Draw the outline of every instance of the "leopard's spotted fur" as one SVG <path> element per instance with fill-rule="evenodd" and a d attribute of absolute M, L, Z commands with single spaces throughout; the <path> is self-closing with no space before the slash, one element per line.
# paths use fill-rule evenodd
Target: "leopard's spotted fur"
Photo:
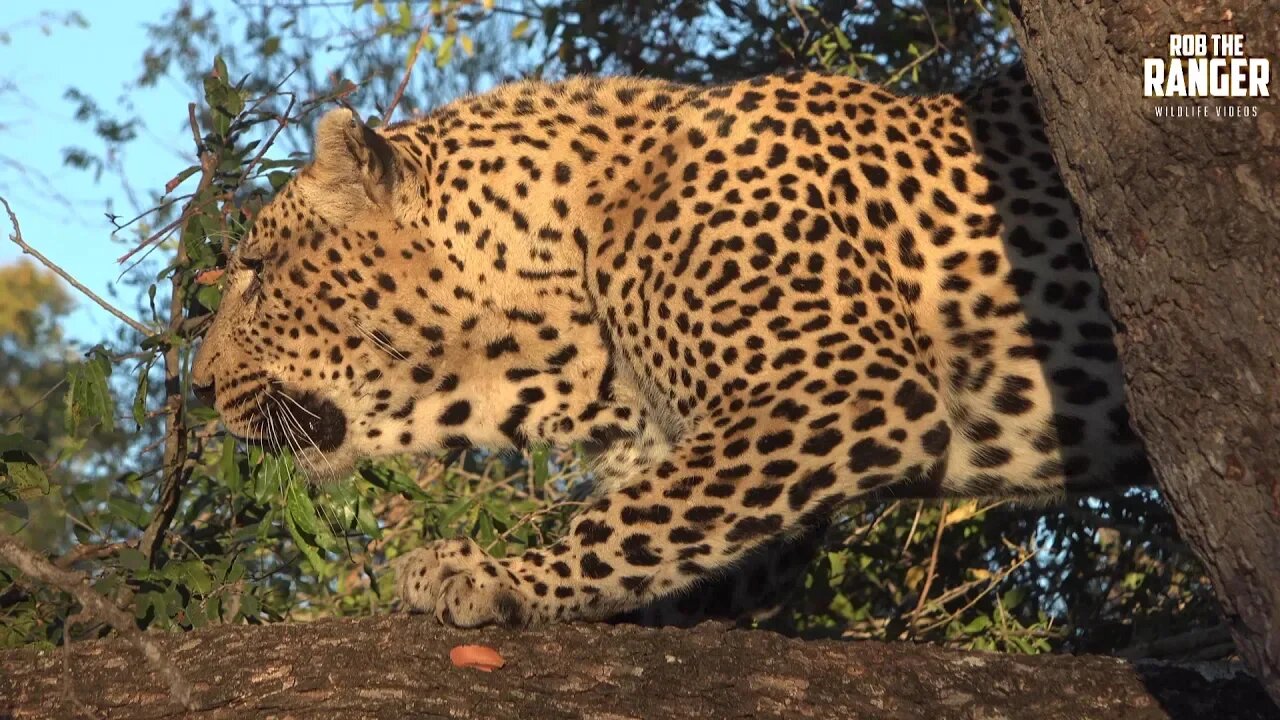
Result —
<path fill-rule="evenodd" d="M 455 103 L 424 118 L 372 131 L 345 110 L 333 110 L 318 126 L 314 161 L 263 210 L 231 263 L 224 299 L 196 364 L 196 380 L 236 435 L 262 439 L 273 421 L 319 472 L 339 472 L 358 457 L 455 447 L 589 442 L 601 447 L 606 490 L 552 546 L 502 561 L 488 558 L 469 540 L 447 541 L 416 552 L 400 567 L 399 588 L 407 602 L 460 626 L 608 617 L 675 593 L 738 563 L 750 550 L 823 522 L 842 502 L 877 491 L 926 496 L 1035 496 L 1144 479 L 1143 449 L 1128 424 L 1111 322 L 1026 80 L 1016 68 L 962 96 L 902 97 L 851 79 L 803 72 L 704 89 L 626 78 L 519 83 Z M 292 424 L 274 416 L 293 403 Z"/>

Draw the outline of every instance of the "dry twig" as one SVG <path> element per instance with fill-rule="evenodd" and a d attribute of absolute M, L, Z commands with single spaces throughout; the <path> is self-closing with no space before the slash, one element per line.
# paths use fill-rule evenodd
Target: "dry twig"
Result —
<path fill-rule="evenodd" d="M 108 312 L 144 336 L 148 336 L 152 334 L 148 327 L 112 305 L 99 296 L 27 243 L 24 238 L 16 215 L 5 198 L 0 197 L 0 201 L 4 206 L 13 228 L 13 233 L 9 235 L 10 240 L 20 247 L 24 253 L 30 255 L 73 287 Z"/>
<path fill-rule="evenodd" d="M 924 609 L 927 603 L 929 593 L 935 577 L 939 556 L 942 536 L 946 526 L 947 511 L 949 503 L 944 501 L 939 510 L 938 524 L 931 553 L 927 574 L 915 609 L 911 615 L 913 621 Z"/>
<path fill-rule="evenodd" d="M 383 114 L 383 125 L 389 124 L 396 108 L 406 90 L 412 71 L 416 64 L 419 53 L 430 28 L 430 24 L 425 23 L 417 40 L 411 50 L 407 63 L 407 67 L 395 94 L 391 102 Z"/>

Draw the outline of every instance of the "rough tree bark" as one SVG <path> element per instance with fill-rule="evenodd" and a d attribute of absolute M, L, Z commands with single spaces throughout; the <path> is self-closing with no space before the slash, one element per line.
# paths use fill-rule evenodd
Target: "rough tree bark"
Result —
<path fill-rule="evenodd" d="M 1142 58 L 1169 58 L 1169 33 L 1244 33 L 1246 55 L 1271 58 L 1273 74 L 1280 45 L 1280 4 L 1272 0 L 1024 0 L 1014 3 L 1015 30 L 1046 117 L 1049 136 L 1067 186 L 1079 206 L 1083 225 L 1121 331 L 1120 344 L 1136 427 L 1144 437 L 1178 525 L 1207 568 L 1243 659 L 1280 703 L 1280 395 L 1280 117 L 1275 96 L 1280 84 L 1273 76 L 1270 98 L 1162 101 L 1166 103 L 1210 105 L 1210 117 L 1155 118 L 1156 99 L 1143 98 Z M 1258 105 L 1258 117 L 1216 118 L 1213 105 Z"/>
<path fill-rule="evenodd" d="M 425 618 L 400 615 L 257 627 L 221 626 L 185 634 L 155 636 L 170 659 L 193 684 L 196 712 L 178 707 L 132 645 L 116 639 L 73 644 L 69 672 L 64 673 L 62 650 L 0 652 L 0 719 L 92 717 L 133 718 L 397 718 L 776 718 L 955 718 L 1120 719 L 1195 718 L 1279 720 L 1280 714 L 1254 680 L 1243 672 L 1208 675 L 1193 669 L 1100 657 L 1022 656 L 959 652 L 902 643 L 799 641 L 760 631 L 739 631 L 708 623 L 693 630 L 649 630 L 631 626 L 575 625 L 518 632 L 493 629 L 472 632 L 443 629 Z M 507 666 L 490 674 L 451 666 L 448 649 L 460 643 L 489 645 L 504 654 Z"/>

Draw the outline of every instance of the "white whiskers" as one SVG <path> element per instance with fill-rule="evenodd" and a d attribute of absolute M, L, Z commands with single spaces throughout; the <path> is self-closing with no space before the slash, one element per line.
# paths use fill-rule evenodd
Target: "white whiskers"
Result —
<path fill-rule="evenodd" d="M 403 353 L 382 339 L 376 334 L 361 324 L 359 320 L 353 318 L 353 324 L 360 333 L 370 341 L 372 345 L 382 351 L 390 357 L 398 361 L 407 361 L 408 359 Z"/>

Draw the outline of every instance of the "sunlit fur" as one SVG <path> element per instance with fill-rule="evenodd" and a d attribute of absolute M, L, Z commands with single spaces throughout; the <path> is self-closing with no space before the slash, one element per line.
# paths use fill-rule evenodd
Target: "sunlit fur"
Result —
<path fill-rule="evenodd" d="M 375 132 L 344 110 L 331 111 L 317 126 L 315 158 L 261 213 L 230 263 L 223 300 L 194 370 L 234 434 L 290 446 L 315 476 L 341 476 L 357 458 L 456 447 L 585 442 L 600 451 L 605 494 L 552 549 L 498 562 L 459 544 L 424 549 L 400 576 L 405 600 L 459 625 L 596 617 L 629 610 L 712 577 L 758 548 L 826 519 L 843 501 L 877 492 L 898 496 L 1039 497 L 1147 480 L 1142 447 L 1129 427 L 1111 323 L 1067 193 L 1058 176 L 1030 88 L 1018 68 L 968 93 L 906 98 L 846 78 L 800 73 L 704 89 L 629 78 L 515 84 Z"/>

